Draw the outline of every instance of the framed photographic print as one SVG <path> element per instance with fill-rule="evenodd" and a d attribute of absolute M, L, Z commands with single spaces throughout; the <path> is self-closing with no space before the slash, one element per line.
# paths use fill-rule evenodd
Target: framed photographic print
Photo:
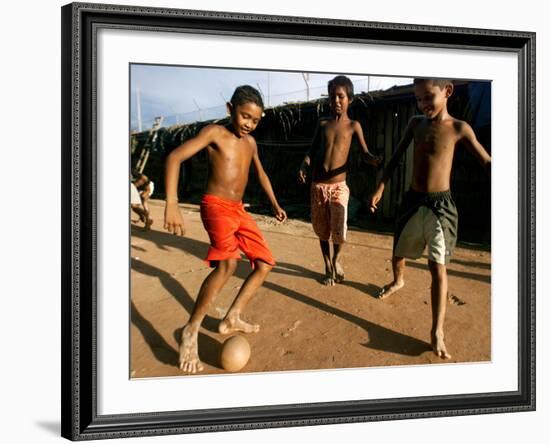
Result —
<path fill-rule="evenodd" d="M 535 409 L 535 205 L 535 37 L 534 33 L 197 11 L 76 3 L 62 7 L 62 263 L 62 436 L 76 440 L 522 411 Z M 399 224 L 412 195 L 419 192 L 434 234 L 423 234 L 427 225 Z M 420 233 L 428 248 L 411 254 L 400 240 Z M 237 216 L 241 222 L 227 245 L 227 230 Z M 377 201 L 379 183 L 386 183 Z"/>

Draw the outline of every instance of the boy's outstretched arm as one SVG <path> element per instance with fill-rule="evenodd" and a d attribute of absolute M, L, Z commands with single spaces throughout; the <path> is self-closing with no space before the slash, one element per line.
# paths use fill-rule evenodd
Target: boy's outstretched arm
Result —
<path fill-rule="evenodd" d="M 487 173 L 490 174 L 491 169 L 491 157 L 477 139 L 473 130 L 469 124 L 465 122 L 461 122 L 460 127 L 461 125 L 460 131 L 461 137 L 460 142 L 462 142 L 465 146 L 476 158 L 479 162 L 484 168 Z"/>
<path fill-rule="evenodd" d="M 358 121 L 354 121 L 353 125 L 354 133 L 355 133 L 363 151 L 367 158 L 367 162 L 377 167 L 381 164 L 382 160 L 381 156 L 377 156 L 370 152 L 366 143 L 361 125 Z"/>
<path fill-rule="evenodd" d="M 179 210 L 178 203 L 177 187 L 179 178 L 179 172 L 181 163 L 191 157 L 214 141 L 217 131 L 217 127 L 213 125 L 208 125 L 199 132 L 195 137 L 190 139 L 175 149 L 167 156 L 165 166 L 165 185 L 166 199 L 164 228 L 171 233 L 178 235 L 185 235 L 185 228 L 183 219 Z"/>
<path fill-rule="evenodd" d="M 256 143 L 251 136 L 253 147 L 253 162 L 260 185 L 266 194 L 272 206 L 276 219 L 283 223 L 287 218 L 286 212 L 282 209 L 278 203 L 273 191 L 271 183 L 263 167 L 259 158 L 258 151 Z"/>
<path fill-rule="evenodd" d="M 412 117 L 408 124 L 404 134 L 395 151 L 383 172 L 382 177 L 375 191 L 370 198 L 370 208 L 371 212 L 375 212 L 378 208 L 377 206 L 382 197 L 385 185 L 391 177 L 401 158 L 405 152 L 413 138 L 414 132 L 414 128 L 416 121 L 414 117 Z"/>

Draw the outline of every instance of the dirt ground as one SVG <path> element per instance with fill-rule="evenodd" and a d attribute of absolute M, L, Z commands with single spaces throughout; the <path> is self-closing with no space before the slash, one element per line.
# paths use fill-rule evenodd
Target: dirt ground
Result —
<path fill-rule="evenodd" d="M 453 359 L 444 361 L 434 355 L 430 346 L 431 313 L 430 294 L 430 278 L 426 258 L 407 262 L 405 288 L 384 301 L 374 298 L 379 289 L 391 279 L 392 236 L 351 228 L 341 257 L 347 281 L 334 287 L 321 286 L 323 267 L 318 240 L 307 222 L 292 219 L 280 225 L 273 217 L 253 215 L 273 251 L 277 264 L 244 312 L 244 319 L 262 325 L 259 333 L 246 335 L 252 351 L 250 360 L 240 373 L 275 371 L 485 361 L 491 360 L 490 252 L 458 247 L 448 268 L 450 297 L 455 302 L 448 304 L 445 327 L 447 348 Z M 150 232 L 143 231 L 142 224 L 132 223 L 131 236 L 131 378 L 140 378 L 184 375 L 178 368 L 178 352 L 182 326 L 187 322 L 200 286 L 210 270 L 203 261 L 209 245 L 196 205 L 180 205 L 188 231 L 183 239 L 163 231 L 163 202 L 152 200 L 150 206 L 154 223 Z M 217 328 L 251 268 L 244 259 L 209 311 L 199 335 L 199 354 L 205 368 L 202 374 L 226 373 L 219 364 L 219 353 L 226 337 L 217 333 Z"/>

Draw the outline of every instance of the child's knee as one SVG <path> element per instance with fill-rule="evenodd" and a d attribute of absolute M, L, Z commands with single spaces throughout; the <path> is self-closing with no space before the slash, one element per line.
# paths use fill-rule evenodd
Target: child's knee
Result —
<path fill-rule="evenodd" d="M 266 274 L 270 272 L 272 270 L 273 266 L 267 263 L 260 260 L 256 260 L 255 263 L 255 268 L 259 271 Z"/>
<path fill-rule="evenodd" d="M 231 258 L 230 259 L 224 260 L 219 262 L 218 269 L 225 274 L 233 275 L 236 270 L 237 266 L 237 259 Z"/>

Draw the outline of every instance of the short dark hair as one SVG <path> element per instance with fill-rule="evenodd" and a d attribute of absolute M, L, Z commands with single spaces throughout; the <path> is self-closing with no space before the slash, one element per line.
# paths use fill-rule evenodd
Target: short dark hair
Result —
<path fill-rule="evenodd" d="M 264 110 L 264 104 L 261 95 L 259 91 L 253 87 L 249 85 L 241 85 L 235 89 L 230 101 L 234 110 L 237 106 L 252 102 Z"/>
<path fill-rule="evenodd" d="M 338 87 L 343 87 L 345 90 L 348 98 L 352 99 L 354 95 L 354 91 L 353 84 L 349 78 L 343 75 L 338 75 L 328 82 L 328 88 L 329 94 L 332 89 Z"/>
<path fill-rule="evenodd" d="M 430 78 L 414 78 L 413 84 L 416 85 L 431 82 L 436 86 L 437 86 L 441 89 L 445 87 L 445 86 L 449 84 L 453 85 L 453 81 L 452 79 Z"/>

